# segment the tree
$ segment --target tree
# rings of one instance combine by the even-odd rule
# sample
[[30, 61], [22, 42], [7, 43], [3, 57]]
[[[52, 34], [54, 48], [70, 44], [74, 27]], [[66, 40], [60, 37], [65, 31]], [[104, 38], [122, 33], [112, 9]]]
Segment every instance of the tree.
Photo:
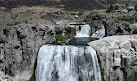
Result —
[[113, 10], [115, 8], [111, 5], [110, 4], [110, 9]]
[[135, 11], [137, 11], [137, 4], [135, 7]]
[[109, 8], [105, 11], [108, 13], [111, 13], [113, 10]]
[[127, 4], [124, 6], [128, 7], [130, 5]]
[[110, 7], [105, 11], [108, 13], [109, 13], [113, 12], [113, 8], [114, 9], [112, 5], [110, 5]]
[[119, 8], [118, 4], [117, 6], [116, 4], [114, 7], [114, 10], [118, 10]]

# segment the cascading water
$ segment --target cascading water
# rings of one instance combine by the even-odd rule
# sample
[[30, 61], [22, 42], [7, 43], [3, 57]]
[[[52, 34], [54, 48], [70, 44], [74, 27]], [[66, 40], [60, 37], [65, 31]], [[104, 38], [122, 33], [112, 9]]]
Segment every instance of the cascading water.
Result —
[[[101, 75], [96, 54], [96, 52], [92, 47], [88, 46], [74, 46], [70, 45], [66, 46], [67, 45], [62, 46], [58, 45], [45, 45], [41, 47], [38, 54], [37, 64], [36, 73], [36, 81], [101, 81]], [[78, 26], [76, 26], [76, 36], [74, 37], [78, 38], [82, 37], [82, 39], [77, 39], [79, 40], [83, 40], [85, 36], [86, 37], [90, 37], [90, 33], [91, 29], [89, 25], [80, 25], [80, 27]]]
[[92, 32], [90, 32], [91, 30], [91, 29], [89, 25], [79, 25], [81, 26], [76, 26], [76, 36], [74, 37], [90, 37], [90, 33]]
[[92, 36], [93, 37], [99, 38], [103, 38], [105, 35], [105, 30], [104, 25], [103, 27], [95, 32]]
[[96, 52], [92, 47], [88, 46], [69, 46], [51, 45], [45, 45], [41, 47], [38, 54], [37, 64], [36, 73], [36, 81], [101, 81], [100, 71], [96, 54]]

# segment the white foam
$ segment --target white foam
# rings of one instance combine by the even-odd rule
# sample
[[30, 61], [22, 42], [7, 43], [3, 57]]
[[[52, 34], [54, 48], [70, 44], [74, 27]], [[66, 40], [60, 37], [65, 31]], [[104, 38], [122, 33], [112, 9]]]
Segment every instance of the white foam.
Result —
[[68, 46], [50, 45], [45, 45], [41, 47], [38, 54], [37, 64], [36, 73], [36, 81], [81, 81], [101, 81], [100, 71], [96, 54], [96, 52], [92, 47], [88, 46], [84, 47], [77, 46]]
[[105, 35], [105, 30], [104, 25], [103, 27], [95, 32], [92, 36], [93, 37], [99, 38], [103, 38]]
[[79, 25], [81, 26], [76, 26], [76, 36], [74, 37], [90, 37], [91, 29], [89, 25]]

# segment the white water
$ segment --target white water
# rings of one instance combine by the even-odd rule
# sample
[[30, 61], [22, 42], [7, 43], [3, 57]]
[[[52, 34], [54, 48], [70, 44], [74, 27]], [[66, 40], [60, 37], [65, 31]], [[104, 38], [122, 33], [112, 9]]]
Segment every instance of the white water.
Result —
[[95, 50], [92, 47], [88, 46], [83, 47], [77, 46], [69, 46], [49, 45], [45, 45], [41, 47], [38, 54], [37, 64], [36, 73], [36, 81], [101, 81], [100, 71], [96, 54]]
[[76, 36], [74, 37], [90, 37], [91, 29], [89, 25], [79, 25], [81, 26], [76, 26]]
[[105, 35], [105, 30], [104, 25], [103, 27], [95, 32], [92, 36], [93, 37], [99, 38], [103, 38]]

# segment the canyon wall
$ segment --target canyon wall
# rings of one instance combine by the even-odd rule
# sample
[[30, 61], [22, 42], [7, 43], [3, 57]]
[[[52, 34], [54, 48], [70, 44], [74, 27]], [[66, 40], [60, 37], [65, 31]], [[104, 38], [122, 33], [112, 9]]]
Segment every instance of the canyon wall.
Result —
[[1, 30], [0, 33], [0, 81], [29, 81], [30, 78], [34, 72], [34, 67], [36, 60], [38, 51], [41, 46], [48, 43], [52, 43], [55, 39], [54, 38], [54, 31], [53, 31], [47, 26], [35, 24], [24, 24], [20, 25], [11, 27], [6, 27], [6, 28]]
[[124, 35], [122, 36], [114, 36], [108, 37], [95, 41], [89, 43], [89, 45], [93, 47], [96, 50], [100, 65], [100, 66], [102, 73], [102, 77], [103, 81], [137, 81], [137, 35]]

